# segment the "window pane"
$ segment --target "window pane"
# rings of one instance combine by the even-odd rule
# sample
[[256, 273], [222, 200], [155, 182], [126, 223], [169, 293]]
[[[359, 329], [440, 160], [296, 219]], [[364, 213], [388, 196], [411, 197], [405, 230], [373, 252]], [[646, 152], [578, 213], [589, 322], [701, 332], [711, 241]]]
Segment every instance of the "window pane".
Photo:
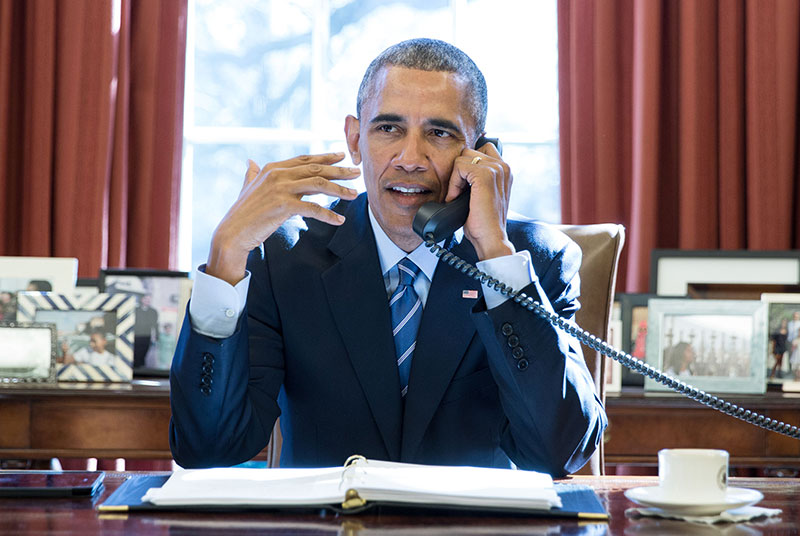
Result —
[[[520, 2], [513, 0], [471, 0], [458, 33], [461, 38], [457, 44], [474, 60], [486, 77], [489, 94], [489, 111], [486, 130], [524, 136], [537, 142], [556, 141], [558, 136], [557, 30], [555, 1]], [[487, 29], [497, 28], [501, 31], [484, 39], [474, 39], [469, 36], [486, 35]]]
[[253, 0], [226, 2], [207, 0], [196, 0], [195, 43], [194, 118], [195, 126], [233, 126], [291, 128], [310, 128], [310, 111], [312, 1]]
[[252, 159], [261, 167], [267, 162], [283, 160], [309, 151], [308, 144], [268, 144], [267, 145], [239, 144], [199, 145], [194, 152], [193, 167], [192, 230], [191, 266], [192, 270], [206, 261], [209, 253], [210, 240], [215, 229], [227, 211], [237, 198], [243, 184], [248, 159]]
[[341, 132], [344, 115], [356, 113], [356, 96], [361, 79], [372, 59], [388, 46], [407, 39], [422, 36], [452, 41], [452, 16], [448, 0], [422, 0], [390, 2], [347, 0], [337, 2], [337, 7], [331, 11], [329, 56], [330, 66], [325, 94], [328, 102], [324, 110], [324, 127], [326, 131]]
[[[504, 144], [504, 159], [511, 164], [514, 181], [511, 194], [510, 209], [529, 218], [551, 222], [560, 222], [560, 188], [559, 173], [560, 165], [558, 143], [554, 142], [545, 144]], [[520, 176], [525, 181], [521, 186]]]
[[[513, 0], [238, 0], [192, 0], [191, 43], [194, 62], [187, 84], [186, 140], [187, 164], [183, 179], [188, 193], [184, 200], [180, 243], [191, 243], [191, 266], [186, 244], [181, 249], [181, 269], [191, 269], [206, 260], [211, 234], [240, 191], [247, 158], [262, 164], [302, 154], [346, 149], [343, 132], [344, 116], [355, 112], [357, 87], [369, 62], [385, 47], [411, 37], [427, 36], [454, 43], [473, 58], [486, 77], [489, 91], [488, 136], [501, 138], [505, 148], [504, 157], [515, 175], [510, 208], [529, 217], [554, 222], [560, 221], [558, 125], [556, 0], [521, 2]], [[231, 130], [237, 127], [257, 127], [268, 130]], [[363, 192], [363, 180], [353, 185]]]

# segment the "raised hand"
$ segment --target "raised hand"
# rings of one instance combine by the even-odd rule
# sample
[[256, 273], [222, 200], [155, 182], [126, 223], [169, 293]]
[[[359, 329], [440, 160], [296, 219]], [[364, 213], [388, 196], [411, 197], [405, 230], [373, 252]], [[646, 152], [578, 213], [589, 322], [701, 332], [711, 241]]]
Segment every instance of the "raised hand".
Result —
[[264, 241], [289, 218], [295, 215], [312, 218], [334, 225], [342, 225], [344, 217], [315, 203], [303, 200], [302, 196], [322, 193], [329, 196], [350, 200], [357, 196], [356, 190], [331, 182], [335, 180], [350, 180], [359, 176], [360, 169], [332, 165], [344, 159], [344, 153], [329, 153], [318, 155], [306, 155], [279, 162], [270, 163], [261, 168], [253, 161], [249, 161], [244, 183], [239, 196], [215, 230], [205, 273], [235, 284], [244, 277], [248, 253]]

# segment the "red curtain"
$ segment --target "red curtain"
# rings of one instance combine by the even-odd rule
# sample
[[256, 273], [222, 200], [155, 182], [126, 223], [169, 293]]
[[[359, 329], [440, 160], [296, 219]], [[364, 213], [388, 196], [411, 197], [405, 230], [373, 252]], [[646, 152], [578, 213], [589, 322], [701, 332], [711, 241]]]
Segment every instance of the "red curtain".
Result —
[[800, 3], [795, 0], [603, 0], [558, 0], [562, 203], [562, 218], [565, 223], [619, 222], [626, 225], [628, 234], [618, 287], [621, 291], [641, 292], [648, 291], [650, 253], [653, 248], [782, 250], [800, 248], [800, 189], [798, 119], [798, 62], [800, 58]]
[[96, 277], [101, 266], [166, 268], [176, 268], [187, 4], [186, 0], [0, 0], [0, 226], [0, 255], [78, 257], [80, 277]]

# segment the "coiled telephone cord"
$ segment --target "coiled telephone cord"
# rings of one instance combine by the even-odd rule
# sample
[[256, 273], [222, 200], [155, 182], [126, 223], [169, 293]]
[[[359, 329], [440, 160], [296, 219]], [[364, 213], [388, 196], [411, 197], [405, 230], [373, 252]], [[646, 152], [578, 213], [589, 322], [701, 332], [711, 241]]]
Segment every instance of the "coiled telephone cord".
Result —
[[427, 234], [425, 240], [425, 245], [441, 260], [454, 268], [509, 297], [518, 304], [544, 319], [556, 327], [567, 332], [588, 347], [620, 363], [631, 370], [648, 377], [689, 398], [723, 413], [759, 427], [800, 440], [800, 429], [796, 426], [772, 419], [756, 412], [746, 409], [705, 392], [672, 377], [636, 358], [613, 347], [603, 340], [549, 311], [525, 293], [517, 291], [491, 276], [434, 242], [432, 234]]

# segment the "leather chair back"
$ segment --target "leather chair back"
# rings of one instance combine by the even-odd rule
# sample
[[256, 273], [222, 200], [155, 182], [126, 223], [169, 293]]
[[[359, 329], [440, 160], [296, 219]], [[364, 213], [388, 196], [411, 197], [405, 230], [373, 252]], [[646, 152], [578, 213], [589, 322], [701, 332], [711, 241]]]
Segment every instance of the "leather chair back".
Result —
[[[610, 321], [613, 305], [618, 264], [625, 238], [624, 226], [616, 224], [592, 224], [588, 225], [554, 225], [566, 234], [581, 247], [583, 254], [582, 264], [579, 273], [581, 281], [581, 308], [576, 314], [576, 321], [579, 326], [604, 340], [608, 340]], [[595, 381], [595, 385], [601, 399], [605, 404], [606, 358], [601, 354], [584, 346], [583, 351], [586, 363]], [[604, 474], [603, 443], [581, 473]]]

